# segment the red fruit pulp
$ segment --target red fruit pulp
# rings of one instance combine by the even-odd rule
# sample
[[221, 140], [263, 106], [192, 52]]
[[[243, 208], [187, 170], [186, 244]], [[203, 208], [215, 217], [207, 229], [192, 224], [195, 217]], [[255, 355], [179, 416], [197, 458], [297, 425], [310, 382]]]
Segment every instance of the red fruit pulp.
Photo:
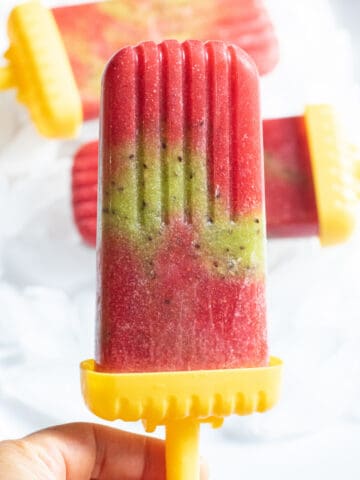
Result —
[[98, 142], [94, 141], [83, 146], [78, 150], [75, 156], [72, 171], [72, 202], [74, 219], [80, 234], [86, 243], [92, 246], [96, 245], [97, 201], [98, 173]]
[[130, 246], [126, 238], [120, 238], [116, 232], [106, 232], [108, 237], [102, 248], [99, 261], [108, 268], [103, 268], [99, 287], [101, 294], [98, 306], [102, 321], [98, 323], [97, 342], [97, 362], [101, 371], [133, 372], [214, 369], [261, 366], [266, 364], [268, 352], [267, 348], [264, 279], [261, 275], [254, 278], [220, 278], [204, 266], [200, 258], [200, 253], [194, 245], [193, 227], [180, 222], [169, 227], [155, 256], [145, 262], [143, 253]]
[[291, 117], [279, 119], [265, 120], [263, 126], [265, 161], [265, 187], [266, 201], [267, 233], [269, 237], [296, 237], [318, 235], [318, 220], [314, 187], [304, 121], [304, 117]]
[[251, 367], [266, 365], [268, 359], [264, 291], [264, 231], [262, 211], [263, 187], [258, 80], [256, 68], [247, 55], [237, 47], [220, 42], [186, 42], [166, 41], [158, 46], [150, 42], [122, 49], [108, 64], [104, 77], [101, 122], [101, 170], [102, 214], [98, 257], [97, 368], [103, 371], [129, 372]]

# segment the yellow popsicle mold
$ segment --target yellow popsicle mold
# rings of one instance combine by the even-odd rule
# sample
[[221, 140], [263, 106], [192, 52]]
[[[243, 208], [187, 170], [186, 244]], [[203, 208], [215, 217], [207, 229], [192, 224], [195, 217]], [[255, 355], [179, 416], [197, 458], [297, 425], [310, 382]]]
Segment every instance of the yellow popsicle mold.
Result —
[[10, 46], [5, 55], [9, 65], [0, 68], [0, 90], [15, 87], [18, 91], [18, 100], [26, 105], [29, 110], [30, 115], [40, 133], [50, 138], [65, 138], [75, 136], [82, 121], [82, 108], [80, 96], [58, 27], [51, 12], [35, 0], [15, 7], [10, 14], [8, 22], [8, 31]]
[[200, 423], [209, 422], [216, 428], [222, 425], [224, 417], [234, 414], [247, 415], [256, 412], [263, 412], [274, 406], [278, 401], [281, 381], [282, 363], [280, 359], [272, 356], [268, 367], [222, 370], [116, 374], [96, 372], [94, 360], [87, 360], [81, 363], [81, 382], [83, 396], [88, 407], [98, 417], [108, 420], [142, 421], [147, 432], [154, 431], [157, 426], [165, 424], [166, 434], [166, 458], [167, 480], [199, 480], [199, 459], [198, 448]]
[[360, 177], [359, 168], [359, 158], [357, 150], [349, 146], [344, 137], [339, 120], [333, 107], [329, 105], [311, 105], [306, 107], [305, 114], [305, 120], [313, 177], [319, 221], [319, 235], [322, 246], [332, 245], [346, 241], [353, 233], [356, 223], [356, 211], [358, 207]]

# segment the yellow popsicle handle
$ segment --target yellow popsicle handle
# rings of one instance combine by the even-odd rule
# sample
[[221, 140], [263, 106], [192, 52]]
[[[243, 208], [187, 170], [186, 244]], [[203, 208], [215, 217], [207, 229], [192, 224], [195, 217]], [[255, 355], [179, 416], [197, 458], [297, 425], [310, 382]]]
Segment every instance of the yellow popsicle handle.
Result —
[[308, 139], [319, 221], [319, 237], [322, 245], [332, 245], [346, 241], [352, 234], [356, 225], [356, 213], [357, 207], [356, 203], [354, 161], [353, 155], [349, 153], [339, 120], [333, 107], [329, 105], [308, 105], [305, 111], [305, 121]]
[[268, 366], [264, 367], [224, 370], [134, 373], [105, 373], [97, 371], [94, 360], [87, 360], [81, 363], [81, 381], [82, 391], [86, 404], [92, 412], [101, 418], [108, 420], [142, 421], [147, 432], [153, 432], [158, 425], [166, 425], [166, 458], [167, 480], [199, 480], [200, 469], [199, 452], [199, 432], [201, 423], [211, 423], [215, 428], [220, 427], [225, 417], [232, 414], [247, 415], [256, 412], [264, 412], [274, 406], [279, 399], [282, 369], [282, 360], [271, 356]]
[[7, 66], [3, 67], [0, 67], [0, 90], [6, 90], [12, 88], [16, 86], [15, 79], [12, 72], [11, 68]]
[[5, 55], [8, 65], [2, 68], [0, 72], [0, 89], [8, 88], [12, 86], [16, 87], [18, 100], [26, 106], [34, 123], [41, 134], [51, 138], [70, 138], [76, 135], [82, 122], [82, 109], [81, 100], [74, 76], [61, 35], [52, 12], [34, 0], [19, 4], [11, 11], [8, 22], [9, 47]]
[[167, 480], [199, 480], [200, 476], [199, 447], [199, 436], [200, 426], [199, 422], [194, 419], [186, 418], [185, 419], [171, 422], [166, 425], [166, 464]]

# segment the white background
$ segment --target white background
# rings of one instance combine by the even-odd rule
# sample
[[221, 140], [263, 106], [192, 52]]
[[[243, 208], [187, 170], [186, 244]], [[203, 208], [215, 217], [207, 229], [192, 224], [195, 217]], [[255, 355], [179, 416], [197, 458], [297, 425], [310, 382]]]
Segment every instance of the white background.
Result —
[[[16, 104], [13, 91], [0, 95], [0, 438], [15, 437], [54, 423], [83, 420], [98, 421], [85, 408], [80, 393], [78, 367], [80, 361], [93, 355], [95, 264], [95, 252], [83, 245], [73, 225], [70, 203], [70, 171], [73, 153], [80, 144], [97, 136], [96, 122], [86, 125], [79, 139], [71, 142], [48, 141], [39, 137], [28, 120], [25, 109]], [[359, 233], [348, 244], [321, 250], [317, 239], [269, 242], [268, 251], [269, 276], [268, 283], [270, 343], [272, 353], [283, 358], [285, 365], [282, 400], [274, 410], [262, 415], [227, 419], [223, 428], [215, 431], [204, 425], [202, 432], [202, 453], [209, 461], [213, 478], [260, 480], [317, 479], [321, 478], [354, 480], [360, 478], [360, 348], [360, 264]], [[281, 42], [281, 62], [274, 72], [262, 81], [264, 116], [301, 113], [307, 101], [332, 101], [344, 109], [350, 127], [356, 125], [351, 108], [357, 110], [358, 94], [352, 71], [352, 58], [359, 55], [358, 49], [352, 54], [348, 34], [342, 26], [359, 24], [354, 19], [358, 10], [353, 8], [357, 2], [333, 0], [338, 12], [335, 16], [327, 0], [305, 0], [298, 2], [271, 0], [269, 4]], [[6, 48], [5, 26], [7, 12], [13, 2], [0, 3], [0, 51]], [[118, 421], [120, 427], [141, 431], [141, 425], [125, 425]]]

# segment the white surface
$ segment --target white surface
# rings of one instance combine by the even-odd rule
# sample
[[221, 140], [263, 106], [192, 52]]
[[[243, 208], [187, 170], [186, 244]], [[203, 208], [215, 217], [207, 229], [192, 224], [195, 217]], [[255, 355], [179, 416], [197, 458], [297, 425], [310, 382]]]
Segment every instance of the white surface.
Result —
[[[0, 434], [0, 438], [15, 437], [54, 423], [83, 420], [97, 421], [84, 407], [79, 388], [78, 363], [93, 354], [95, 266], [94, 251], [82, 245], [71, 219], [69, 175], [72, 154], [82, 142], [97, 135], [96, 123], [85, 126], [80, 139], [74, 142], [51, 142], [38, 137], [23, 108], [15, 104], [12, 92], [0, 96]], [[209, 460], [213, 478], [259, 480], [265, 478], [277, 480], [360, 478], [359, 446], [360, 442], [360, 308], [360, 252], [358, 235], [349, 244], [325, 250], [320, 248], [316, 239], [291, 241], [274, 241], [269, 243], [269, 320], [271, 351], [286, 361], [282, 400], [274, 410], [264, 415], [228, 419], [222, 430], [212, 431], [205, 425], [203, 429], [202, 452]], [[339, 30], [326, 0], [309, 0], [298, 2], [271, 0], [270, 4], [282, 43], [282, 63], [263, 83], [264, 112], [267, 116], [300, 112], [306, 100], [327, 98], [346, 105], [357, 102], [356, 89], [352, 81], [349, 43], [345, 34]], [[0, 2], [0, 28], [4, 31], [5, 15], [12, 2]], [[141, 425], [126, 425], [134, 430], [141, 431]]]

